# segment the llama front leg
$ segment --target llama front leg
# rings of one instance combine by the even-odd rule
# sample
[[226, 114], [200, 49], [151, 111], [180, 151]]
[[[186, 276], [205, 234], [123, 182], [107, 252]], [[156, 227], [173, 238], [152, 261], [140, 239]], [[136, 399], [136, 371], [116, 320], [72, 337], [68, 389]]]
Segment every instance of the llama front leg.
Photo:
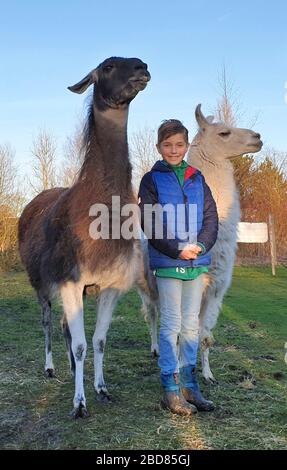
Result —
[[55, 377], [55, 371], [53, 363], [52, 352], [52, 323], [51, 302], [42, 296], [38, 292], [38, 298], [42, 308], [42, 323], [44, 332], [45, 340], [45, 375], [49, 378]]
[[112, 314], [120, 295], [120, 291], [111, 288], [109, 289], [105, 289], [100, 295], [98, 299], [97, 319], [95, 331], [93, 337], [94, 359], [95, 374], [94, 381], [94, 386], [98, 400], [104, 403], [108, 403], [111, 400], [107, 390], [103, 374], [103, 364], [104, 350], [106, 341], [106, 337], [112, 318]]
[[87, 416], [86, 402], [84, 390], [83, 375], [84, 377], [84, 362], [86, 355], [87, 346], [84, 329], [83, 306], [82, 293], [83, 295], [83, 286], [82, 286], [69, 282], [62, 287], [60, 292], [62, 300], [64, 312], [64, 318], [67, 323], [71, 338], [70, 345], [73, 356], [75, 367], [75, 393], [73, 403], [74, 407], [70, 415], [75, 418]]

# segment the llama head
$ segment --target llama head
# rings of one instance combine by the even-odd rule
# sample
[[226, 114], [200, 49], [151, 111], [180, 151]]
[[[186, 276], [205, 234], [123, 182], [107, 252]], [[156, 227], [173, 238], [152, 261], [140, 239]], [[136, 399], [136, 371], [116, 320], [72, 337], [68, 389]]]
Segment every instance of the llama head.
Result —
[[191, 146], [199, 146], [208, 159], [216, 164], [222, 163], [226, 160], [232, 158], [248, 153], [255, 153], [261, 150], [263, 143], [262, 143], [260, 134], [248, 129], [233, 127], [220, 122], [213, 122], [213, 116], [205, 117], [201, 110], [201, 105], [196, 106], [195, 115], [199, 128], [198, 133], [193, 140]]
[[97, 68], [93, 70], [79, 82], [72, 86], [68, 87], [69, 90], [78, 93], [83, 93], [90, 85], [94, 84], [94, 103], [100, 110], [104, 110], [108, 108], [114, 108], [114, 109], [127, 107], [137, 94], [146, 87], [147, 83], [150, 79], [150, 74], [147, 69], [147, 65], [138, 58], [132, 58], [110, 57], [101, 63]]

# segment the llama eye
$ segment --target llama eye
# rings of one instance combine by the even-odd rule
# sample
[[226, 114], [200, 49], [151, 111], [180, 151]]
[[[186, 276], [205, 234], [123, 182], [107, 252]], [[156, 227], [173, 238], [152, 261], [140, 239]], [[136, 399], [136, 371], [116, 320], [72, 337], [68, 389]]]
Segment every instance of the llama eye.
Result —
[[114, 67], [113, 65], [108, 65], [104, 67], [104, 71], [106, 72], [110, 72]]
[[230, 135], [232, 133], [229, 131], [222, 131], [224, 132], [220, 132], [218, 135], [222, 137], [226, 137]]

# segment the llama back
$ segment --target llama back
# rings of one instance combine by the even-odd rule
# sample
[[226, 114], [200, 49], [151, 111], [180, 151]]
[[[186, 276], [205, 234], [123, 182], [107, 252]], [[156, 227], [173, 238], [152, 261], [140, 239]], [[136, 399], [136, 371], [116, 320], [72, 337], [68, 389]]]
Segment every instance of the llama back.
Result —
[[45, 241], [45, 233], [44, 228], [46, 219], [60, 196], [67, 189], [63, 188], [53, 188], [42, 192], [33, 199], [25, 208], [19, 219], [18, 230], [19, 249], [21, 260], [28, 273], [30, 281], [33, 287], [37, 289], [41, 286], [41, 264], [44, 251]]

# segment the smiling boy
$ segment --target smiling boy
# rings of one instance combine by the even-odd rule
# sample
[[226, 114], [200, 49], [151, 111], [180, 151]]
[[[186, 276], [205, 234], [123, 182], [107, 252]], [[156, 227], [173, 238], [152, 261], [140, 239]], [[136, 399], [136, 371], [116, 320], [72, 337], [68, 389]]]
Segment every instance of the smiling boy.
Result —
[[191, 243], [188, 239], [182, 240], [179, 227], [175, 227], [175, 237], [171, 238], [167, 237], [167, 221], [163, 218], [163, 237], [159, 239], [155, 234], [154, 217], [148, 230], [150, 266], [156, 277], [160, 303], [160, 348], [159, 366], [161, 370], [161, 380], [164, 392], [161, 402], [162, 406], [177, 414], [189, 416], [199, 410], [210, 411], [214, 409], [213, 403], [202, 396], [196, 377], [196, 368], [199, 337], [199, 313], [203, 290], [204, 272], [207, 272], [211, 259], [209, 252], [217, 239], [218, 221], [216, 205], [202, 174], [184, 161], [184, 157], [189, 148], [188, 131], [179, 120], [171, 119], [163, 122], [158, 131], [157, 149], [162, 158], [142, 179], [139, 191], [142, 229], [145, 227], [145, 204], [171, 205], [176, 210], [181, 203], [188, 209], [191, 204], [196, 206], [196, 220], [190, 220], [190, 212], [186, 209], [186, 229], [196, 224], [197, 232], [197, 241]]

